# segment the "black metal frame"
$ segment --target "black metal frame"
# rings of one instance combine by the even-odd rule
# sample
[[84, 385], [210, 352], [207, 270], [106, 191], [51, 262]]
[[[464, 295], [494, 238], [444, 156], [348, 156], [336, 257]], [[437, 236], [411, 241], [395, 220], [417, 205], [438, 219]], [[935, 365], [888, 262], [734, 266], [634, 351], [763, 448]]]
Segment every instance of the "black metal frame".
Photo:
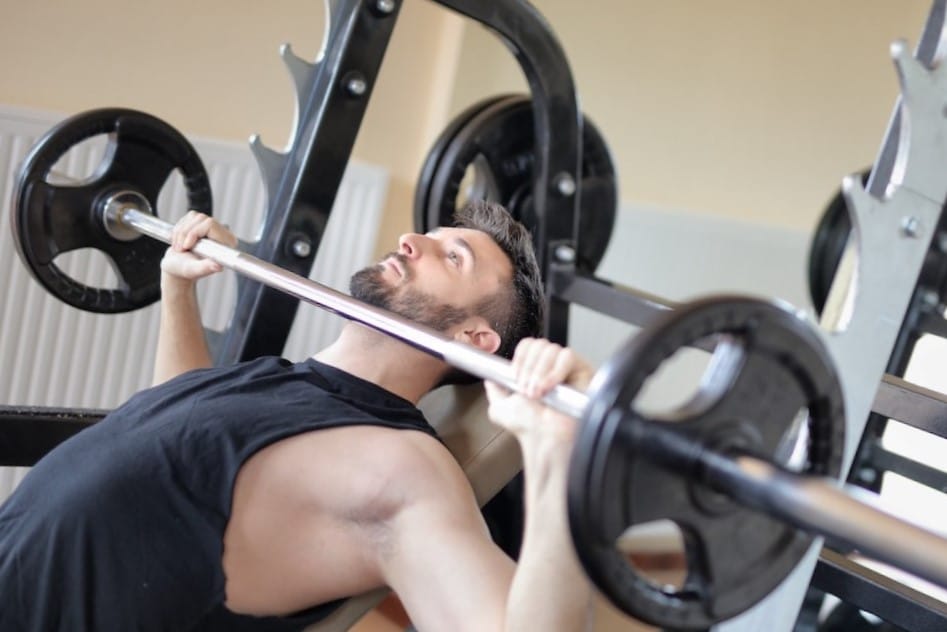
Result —
[[[795, 628], [795, 632], [807, 632], [820, 629], [815, 618], [825, 592], [838, 597], [847, 608], [856, 608], [870, 612], [890, 623], [915, 632], [947, 629], [947, 605], [927, 595], [845, 557], [850, 551], [838, 543], [826, 541], [811, 581], [808, 597]], [[873, 428], [867, 429], [852, 467], [850, 481], [877, 490], [885, 472], [896, 473], [941, 492], [947, 492], [947, 473], [884, 449], [880, 441], [883, 430], [889, 420], [895, 420], [947, 439], [947, 425], [943, 415], [947, 405], [947, 396], [909, 383], [891, 374], [885, 376], [874, 403], [872, 417], [882, 421]], [[905, 329], [922, 319], [906, 318]], [[902, 347], [904, 353], [910, 354], [915, 338], [911, 345]]]
[[0, 465], [11, 466], [31, 466], [57, 445], [87, 427], [102, 419], [108, 412], [103, 410], [36, 407], [22, 406], [0, 406]]
[[876, 614], [888, 622], [914, 632], [940, 632], [944, 630], [947, 619], [947, 604], [861, 565], [838, 553], [824, 549], [813, 575], [812, 585], [826, 593], [845, 596], [844, 601], [860, 609]]
[[[296, 81], [299, 105], [296, 137], [285, 157], [282, 168], [266, 175], [268, 205], [259, 241], [254, 245], [252, 255], [304, 276], [309, 276], [316, 254], [400, 8], [400, 2], [396, 2], [389, 13], [373, 10], [370, 3], [362, 0], [338, 0], [327, 17], [330, 25], [323, 59]], [[239, 279], [238, 297], [232, 322], [214, 355], [218, 365], [283, 351], [298, 305], [298, 300], [257, 283]], [[300, 255], [293, 245], [301, 240], [309, 245]]]

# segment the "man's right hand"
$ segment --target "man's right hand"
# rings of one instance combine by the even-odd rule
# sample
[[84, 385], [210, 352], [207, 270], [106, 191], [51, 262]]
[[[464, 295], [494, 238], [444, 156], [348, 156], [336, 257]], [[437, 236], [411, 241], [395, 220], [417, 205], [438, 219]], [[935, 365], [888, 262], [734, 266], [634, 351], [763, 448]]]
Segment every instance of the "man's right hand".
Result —
[[516, 435], [522, 446], [525, 442], [544, 441], [562, 441], [571, 444], [578, 427], [577, 420], [547, 407], [539, 400], [556, 386], [562, 384], [584, 391], [590, 382], [594, 372], [593, 367], [570, 348], [561, 346], [544, 339], [525, 338], [517, 345], [512, 362], [519, 390], [516, 394], [490, 381], [484, 382], [489, 402], [488, 414], [493, 422]]
[[162, 283], [187, 281], [192, 283], [198, 279], [219, 272], [222, 268], [217, 262], [196, 256], [190, 251], [199, 240], [205, 237], [234, 248], [239, 244], [236, 236], [228, 229], [208, 215], [194, 211], [188, 211], [173, 227], [171, 244], [161, 261]]

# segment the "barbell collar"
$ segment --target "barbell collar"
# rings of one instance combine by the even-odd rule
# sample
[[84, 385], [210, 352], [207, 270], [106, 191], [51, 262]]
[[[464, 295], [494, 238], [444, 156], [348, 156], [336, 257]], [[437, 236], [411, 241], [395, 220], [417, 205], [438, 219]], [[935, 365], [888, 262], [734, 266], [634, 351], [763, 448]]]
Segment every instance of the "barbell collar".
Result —
[[[343, 293], [285, 269], [209, 239], [200, 239], [192, 249], [195, 254], [212, 260], [246, 277], [388, 335], [438, 358], [455, 367], [484, 379], [497, 383], [511, 390], [518, 390], [512, 363], [505, 359], [452, 339], [436, 330], [356, 299]], [[122, 204], [104, 204], [103, 216], [106, 226], [115, 225], [130, 228], [142, 234], [165, 243], [171, 244], [173, 225], [160, 219], [123, 199]], [[558, 411], [575, 418], [581, 418], [589, 399], [586, 394], [574, 388], [560, 385], [550, 391], [542, 401]]]

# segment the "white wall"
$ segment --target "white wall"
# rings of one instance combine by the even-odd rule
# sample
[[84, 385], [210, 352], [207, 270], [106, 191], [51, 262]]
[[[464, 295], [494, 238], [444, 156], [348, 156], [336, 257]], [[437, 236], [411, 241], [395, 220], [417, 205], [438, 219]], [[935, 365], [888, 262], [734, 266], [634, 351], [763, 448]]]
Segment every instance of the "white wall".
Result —
[[[811, 310], [805, 273], [810, 236], [806, 231], [690, 212], [658, 210], [625, 203], [618, 215], [612, 240], [595, 275], [676, 301], [687, 300], [711, 293], [735, 292], [788, 301], [798, 307]], [[599, 365], [635, 328], [584, 308], [573, 308], [573, 316], [570, 320], [570, 341]]]

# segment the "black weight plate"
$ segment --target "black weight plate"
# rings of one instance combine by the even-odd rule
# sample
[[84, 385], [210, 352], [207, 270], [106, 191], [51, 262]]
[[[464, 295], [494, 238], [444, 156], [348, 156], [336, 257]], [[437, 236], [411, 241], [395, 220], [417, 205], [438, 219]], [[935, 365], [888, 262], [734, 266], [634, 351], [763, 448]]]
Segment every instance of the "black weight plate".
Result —
[[[414, 214], [416, 231], [425, 232], [441, 225], [449, 225], [458, 205], [458, 195], [471, 166], [474, 176], [469, 198], [488, 199], [502, 204], [532, 231], [537, 227], [537, 213], [532, 207], [534, 140], [532, 102], [522, 94], [489, 99], [473, 106], [452, 121], [436, 141], [424, 163], [416, 192]], [[603, 257], [614, 227], [618, 198], [615, 169], [606, 143], [594, 124], [586, 116], [583, 120], [582, 157], [580, 180], [581, 205], [576, 266], [583, 271], [592, 272]]]
[[414, 208], [414, 227], [421, 232], [426, 232], [437, 225], [430, 225], [427, 216], [432, 188], [426, 184], [431, 182], [438, 171], [441, 160], [447, 147], [461, 129], [468, 124], [478, 113], [499, 102], [511, 99], [515, 95], [498, 95], [475, 103], [456, 116], [440, 134], [429, 151], [422, 166], [418, 185], [415, 191]]
[[[830, 358], [815, 330], [795, 314], [772, 303], [740, 297], [714, 297], [682, 306], [641, 332], [603, 366], [589, 390], [590, 404], [581, 425], [571, 464], [569, 486], [569, 518], [577, 552], [591, 578], [619, 609], [646, 622], [673, 629], [706, 629], [749, 608], [771, 592], [793, 568], [812, 542], [809, 536], [791, 526], [747, 508], [706, 484], [707, 453], [748, 453], [783, 464], [786, 440], [800, 424], [800, 411], [808, 410], [806, 454], [794, 468], [808, 474], [836, 476], [840, 470], [844, 428], [842, 391]], [[721, 340], [699, 390], [689, 402], [661, 418], [650, 418], [634, 404], [643, 385], [675, 352], [711, 335]], [[671, 520], [680, 528], [685, 544], [688, 575], [680, 589], [657, 586], [635, 571], [615, 544], [628, 527], [658, 520]]]
[[[101, 214], [105, 200], [118, 191], [137, 191], [155, 210], [160, 191], [173, 171], [178, 170], [183, 177], [189, 209], [211, 213], [211, 190], [208, 176], [197, 152], [182, 134], [158, 118], [135, 110], [109, 108], [85, 112], [61, 122], [44, 135], [31, 150], [18, 173], [11, 215], [12, 230], [18, 254], [35, 278], [53, 295], [71, 305], [87, 311], [106, 313], [126, 312], [151, 304], [160, 297], [160, 261], [167, 246], [148, 237], [119, 242], [106, 232]], [[115, 289], [91, 287], [68, 276], [55, 262], [57, 255], [81, 248], [94, 248], [106, 254], [118, 278], [119, 287]], [[52, 168], [62, 156], [82, 141], [105, 134], [108, 142], [103, 162], [89, 179], [72, 184], [54, 184], [50, 179]]]
[[[851, 230], [851, 220], [844, 196], [840, 189], [827, 206], [815, 230], [810, 247], [808, 259], [808, 277], [810, 297], [817, 314], [821, 314], [831, 288], [840, 261], [845, 249]], [[862, 183], [866, 184], [870, 172], [866, 170], [862, 174]]]

